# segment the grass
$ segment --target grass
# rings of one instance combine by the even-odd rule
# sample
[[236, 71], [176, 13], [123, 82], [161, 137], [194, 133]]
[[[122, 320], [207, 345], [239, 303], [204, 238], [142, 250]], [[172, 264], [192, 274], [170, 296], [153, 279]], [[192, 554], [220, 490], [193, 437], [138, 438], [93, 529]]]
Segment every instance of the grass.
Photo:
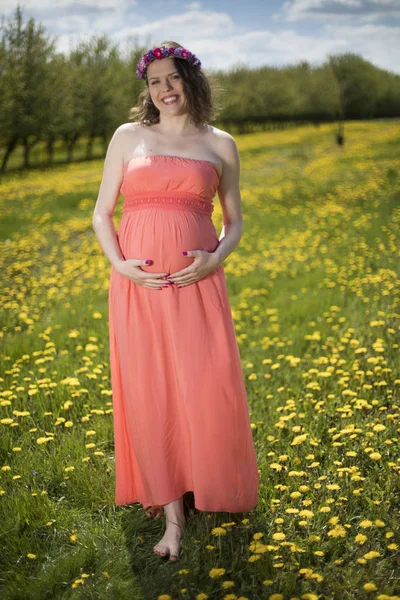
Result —
[[[0, 186], [2, 298], [2, 354], [0, 380], [0, 592], [3, 600], [87, 599], [290, 600], [300, 599], [383, 600], [400, 598], [399, 507], [399, 384], [399, 325], [400, 123], [380, 121], [346, 123], [346, 144], [341, 148], [335, 145], [333, 126], [304, 127], [291, 131], [236, 136], [241, 158], [241, 189], [245, 227], [241, 243], [224, 263], [247, 391], [261, 480], [258, 506], [248, 514], [195, 512], [187, 525], [178, 564], [165, 563], [151, 551], [163, 532], [163, 523], [147, 519], [139, 505], [115, 507], [112, 405], [108, 347], [107, 300], [110, 267], [90, 223], [102, 172], [102, 160], [5, 175]], [[218, 233], [222, 226], [222, 213], [216, 197], [214, 219]], [[116, 213], [116, 227], [121, 215], [121, 200]]]

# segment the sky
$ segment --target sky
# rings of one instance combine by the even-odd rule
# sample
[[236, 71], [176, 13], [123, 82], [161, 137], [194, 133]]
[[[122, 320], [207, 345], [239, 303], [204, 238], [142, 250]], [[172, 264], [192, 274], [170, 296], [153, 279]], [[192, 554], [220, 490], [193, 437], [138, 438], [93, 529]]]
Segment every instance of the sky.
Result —
[[[199, 58], [203, 67], [211, 72], [217, 69], [228, 70], [240, 65], [247, 65], [251, 68], [265, 65], [270, 66], [293, 65], [305, 60], [315, 66], [323, 63], [329, 54], [355, 53], [379, 67], [400, 74], [400, 0], [206, 0], [199, 2], [187, 2], [178, 0], [20, 0], [24, 21], [31, 17], [43, 24], [47, 33], [56, 38], [56, 50], [66, 54], [80, 41], [88, 39], [94, 34], [107, 33], [124, 52], [137, 43], [148, 49], [154, 47], [164, 40], [173, 40], [187, 48]], [[0, 0], [0, 16], [9, 19], [14, 12], [18, 2], [12, 0]]]

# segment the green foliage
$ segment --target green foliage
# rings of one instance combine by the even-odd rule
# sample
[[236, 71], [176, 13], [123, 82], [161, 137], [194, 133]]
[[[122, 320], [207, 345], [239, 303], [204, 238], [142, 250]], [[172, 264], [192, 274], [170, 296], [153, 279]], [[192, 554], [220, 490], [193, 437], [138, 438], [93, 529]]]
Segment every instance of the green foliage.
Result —
[[[111, 389], [108, 348], [107, 301], [110, 267], [94, 235], [91, 220], [102, 164], [81, 163], [42, 172], [7, 175], [0, 189], [0, 214], [7, 216], [1, 227], [0, 265], [3, 287], [1, 296], [0, 425], [0, 594], [3, 600], [31, 600], [75, 598], [166, 600], [207, 598], [265, 600], [282, 598], [358, 600], [399, 597], [399, 352], [399, 224], [400, 220], [399, 123], [349, 122], [347, 147], [337, 147], [329, 125], [237, 137], [240, 153], [244, 233], [238, 248], [225, 260], [225, 271], [245, 379], [260, 474], [259, 505], [248, 514], [192, 512], [185, 529], [179, 563], [166, 563], [151, 550], [164, 534], [164, 523], [146, 518], [140, 505], [114, 505], [114, 455]], [[222, 209], [216, 200], [215, 225], [222, 227]]]

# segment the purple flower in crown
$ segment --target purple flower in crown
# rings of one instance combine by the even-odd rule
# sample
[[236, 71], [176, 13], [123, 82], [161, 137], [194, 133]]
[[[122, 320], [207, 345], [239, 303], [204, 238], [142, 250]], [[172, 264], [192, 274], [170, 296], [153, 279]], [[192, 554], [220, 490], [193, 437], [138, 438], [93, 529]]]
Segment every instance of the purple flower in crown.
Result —
[[188, 49], [180, 47], [179, 48], [169, 47], [168, 48], [163, 46], [162, 48], [158, 47], [149, 50], [138, 62], [136, 72], [139, 78], [144, 79], [147, 67], [154, 59], [161, 59], [168, 56], [175, 56], [186, 60], [194, 66], [201, 66], [200, 60], [191, 52]]

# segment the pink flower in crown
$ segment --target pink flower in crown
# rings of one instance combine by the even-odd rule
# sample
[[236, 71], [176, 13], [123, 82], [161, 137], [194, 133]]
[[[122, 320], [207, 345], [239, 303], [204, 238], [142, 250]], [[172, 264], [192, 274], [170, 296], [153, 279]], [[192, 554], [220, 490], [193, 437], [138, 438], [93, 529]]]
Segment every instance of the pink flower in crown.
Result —
[[153, 49], [153, 54], [156, 59], [161, 59], [163, 56], [161, 48], [157, 47], [158, 48]]
[[174, 54], [175, 48], [173, 47], [169, 47], [168, 51], [170, 55]]
[[182, 49], [181, 52], [182, 56], [186, 58], [188, 58], [190, 56], [190, 52], [188, 50], [184, 49]]
[[144, 61], [145, 65], [146, 65], [150, 64], [151, 60], [151, 59], [147, 53], [144, 57]]

